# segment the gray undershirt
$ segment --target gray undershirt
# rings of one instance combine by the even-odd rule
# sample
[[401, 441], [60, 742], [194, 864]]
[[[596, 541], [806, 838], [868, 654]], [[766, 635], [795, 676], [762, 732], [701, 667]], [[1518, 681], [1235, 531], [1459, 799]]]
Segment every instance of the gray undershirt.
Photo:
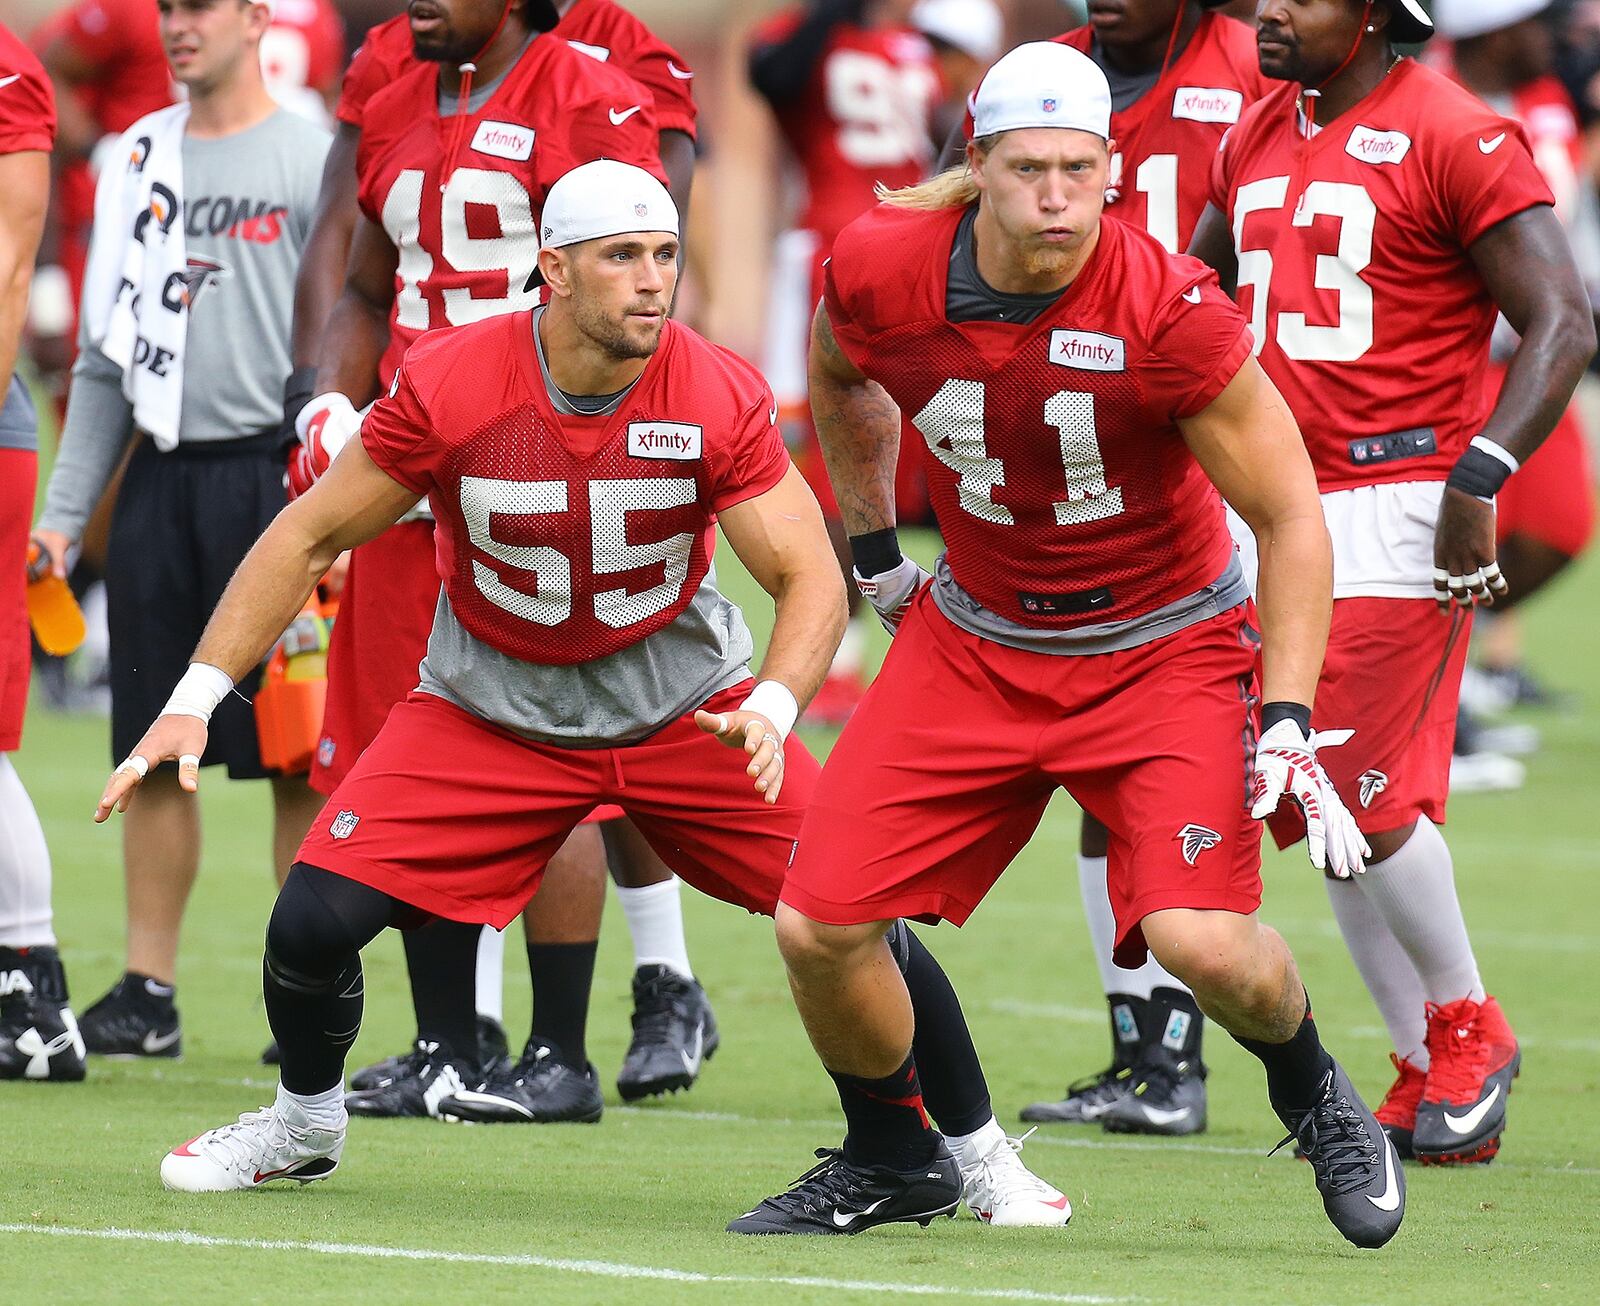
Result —
[[4, 399], [0, 404], [0, 449], [37, 450], [37, 415], [29, 393], [19, 378], [12, 375]]
[[[737, 606], [720, 594], [712, 566], [683, 613], [662, 629], [611, 656], [573, 665], [534, 664], [508, 655], [478, 640], [462, 626], [441, 589], [427, 654], [420, 668], [420, 690], [443, 698], [482, 718], [538, 742], [573, 748], [601, 748], [633, 743], [648, 737], [719, 691], [748, 679], [754, 642]], [[548, 396], [559, 413], [575, 413], [574, 400], [607, 399], [607, 405], [589, 416], [614, 414], [631, 388], [606, 397], [569, 396], [552, 382], [537, 327], [543, 308], [533, 311], [535, 349]]]
[[1092, 38], [1089, 56], [1103, 72], [1109, 85], [1113, 112], [1123, 112], [1156, 86], [1161, 74], [1161, 67], [1131, 73], [1118, 70], [1108, 60], [1099, 38]]

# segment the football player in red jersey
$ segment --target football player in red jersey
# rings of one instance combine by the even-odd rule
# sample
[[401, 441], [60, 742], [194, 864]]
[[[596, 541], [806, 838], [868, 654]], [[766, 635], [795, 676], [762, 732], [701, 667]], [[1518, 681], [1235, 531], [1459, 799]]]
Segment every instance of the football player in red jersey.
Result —
[[[1218, 153], [1211, 202], [1191, 248], [1238, 285], [1261, 362], [1298, 418], [1317, 476], [1335, 552], [1333, 633], [1318, 689], [1319, 712], [1356, 732], [1329, 760], [1328, 771], [1374, 849], [1367, 873], [1356, 883], [1329, 883], [1330, 900], [1351, 953], [1389, 1028], [1399, 1074], [1378, 1115], [1397, 1144], [1427, 1162], [1487, 1160], [1496, 1152], [1520, 1052], [1508, 1022], [1482, 982], [1457, 900], [1451, 856], [1441, 834], [1461, 673], [1473, 607], [1507, 592], [1495, 551], [1495, 493], [1557, 423], [1596, 344], [1593, 320], [1564, 235], [1521, 128], [1439, 74], [1397, 54], [1392, 43], [1425, 40], [1433, 27], [1416, 0], [1266, 0], [1258, 29], [1262, 71], [1286, 84], [1244, 113]], [[1492, 406], [1482, 388], [1497, 307], [1522, 337]]]
[[[658, 148], [685, 206], [692, 174], [694, 117], [690, 68], [630, 14], [605, 0], [546, 6], [542, 2], [510, 13], [511, 30], [478, 59], [477, 85], [511, 67], [488, 103], [478, 108], [448, 195], [414, 169], [413, 151], [437, 150], [442, 121], [429, 114], [422, 129], [414, 127], [416, 98], [431, 96], [438, 63], [469, 58], [493, 33], [503, 7], [488, 2], [447, 8], [448, 40], [426, 5], [417, 31], [405, 16], [374, 29], [352, 63], [339, 107], [340, 127], [325, 173], [319, 220], [297, 285], [296, 372], [288, 387], [291, 412], [315, 389], [320, 358], [323, 398], [300, 417], [325, 442], [334, 430], [317, 411], [329, 403], [349, 428], [352, 412], [343, 395], [370, 396], [414, 333], [533, 302], [537, 214], [544, 187], [574, 162], [609, 155], [656, 167]], [[330, 700], [312, 784], [330, 793], [376, 734], [391, 707], [413, 689], [436, 599], [431, 521], [402, 522], [354, 556], [330, 657]], [[552, 866], [545, 892], [524, 923], [534, 994], [534, 1026], [524, 1058], [509, 1067], [522, 1102], [507, 1108], [510, 1120], [557, 1119], [599, 1110], [599, 1087], [585, 1072], [588, 997], [605, 891], [606, 855], [599, 824], [581, 829]], [[618, 887], [635, 941], [635, 1030], [617, 1083], [629, 1099], [690, 1085], [719, 1040], [713, 1012], [689, 965], [676, 880], [631, 827], [614, 819], [604, 827], [626, 881]], [[437, 1113], [437, 1099], [426, 1096], [425, 1067], [441, 1064], [422, 1045], [446, 1040], [450, 1012], [467, 1003], [477, 960], [485, 963], [477, 1004], [498, 1032], [501, 936], [443, 924], [405, 936], [420, 1034], [415, 1052], [357, 1072], [352, 1109], [373, 1114]], [[370, 290], [383, 291], [397, 331], [379, 368], [373, 351], [337, 362], [338, 326], [318, 331], [345, 276], [345, 253], [357, 225], [358, 203], [385, 224], [380, 257], [401, 250], [399, 294], [388, 289], [390, 272], [377, 266]], [[405, 284], [408, 265], [429, 285], [459, 266], [477, 290], [412, 288]], [[501, 206], [492, 220], [468, 185], [500, 187], [512, 175], [519, 191], [489, 198]], [[519, 54], [530, 25], [554, 30]], [[646, 78], [665, 110], [652, 124]]]
[[51, 865], [44, 833], [30, 797], [8, 755], [20, 746], [30, 675], [31, 645], [27, 595], [29, 538], [37, 475], [37, 417], [25, 386], [14, 374], [34, 259], [45, 222], [50, 177], [49, 160], [56, 123], [53, 90], [38, 60], [9, 29], [0, 23], [0, 383], [7, 387], [0, 394], [0, 828], [6, 835], [0, 842], [0, 1079], [82, 1080], [85, 1074], [85, 1047], [68, 1000], [66, 980], [53, 930]]
[[[810, 319], [822, 291], [822, 268], [838, 232], [873, 204], [875, 185], [906, 186], [924, 177], [932, 161], [931, 117], [940, 97], [939, 75], [930, 43], [907, 24], [914, 0], [807, 0], [757, 27], [749, 55], [750, 82], [767, 102], [804, 183], [805, 199], [793, 229], [780, 236], [774, 251], [765, 352], [767, 375], [772, 378], [801, 468], [823, 506], [843, 569], [849, 571], [848, 546], [806, 402], [805, 353]], [[865, 630], [853, 619], [831, 673], [810, 709], [815, 720], [838, 723], [848, 719], [864, 689]], [[902, 508], [909, 519], [918, 513], [921, 474], [909, 459], [900, 482]], [[851, 611], [857, 615], [858, 598], [850, 591]]]
[[[818, 765], [788, 730], [824, 674], [845, 619], [842, 589], [816, 502], [784, 450], [769, 388], [749, 364], [667, 319], [677, 275], [679, 217], [667, 191], [640, 168], [605, 160], [578, 167], [552, 187], [543, 209], [540, 269], [553, 294], [547, 306], [492, 317], [421, 340], [325, 478], [280, 517], [236, 575], [172, 701], [135, 752], [147, 763], [203, 750], [208, 713], [287, 622], [337, 552], [374, 536], [425, 493], [437, 508], [441, 596], [418, 689], [396, 708], [319, 817], [271, 917], [264, 974], [267, 1007], [283, 1060], [276, 1104], [179, 1146], [161, 1164], [164, 1183], [187, 1192], [253, 1188], [275, 1177], [311, 1181], [336, 1169], [345, 1139], [342, 1063], [361, 1019], [360, 948], [385, 927], [432, 913], [504, 928], [537, 890], [546, 861], [596, 804], [616, 803], [693, 884], [755, 912], [772, 912]], [[921, 998], [933, 1112], [960, 1116], [977, 1096], [997, 1132], [960, 1006], [928, 951], [902, 926], [892, 959]], [[1002, 1133], [970, 1187], [948, 1157], [939, 1174], [976, 1210], [1064, 1225], [1067, 1199], [1029, 1174]], [[749, 673], [753, 642], [738, 610], [717, 591], [711, 554], [716, 523], [774, 601], [777, 619], [758, 683]], [[126, 806], [143, 768], [131, 760], [109, 782], [97, 817]], [[448, 1110], [473, 1118], [480, 1095], [458, 1084]], [[190, 790], [199, 774], [183, 760], [179, 769]]]
[[[1452, 40], [1440, 67], [1503, 115], [1517, 120], [1527, 133], [1534, 160], [1548, 183], [1592, 302], [1600, 291], [1600, 226], [1578, 113], [1566, 88], [1552, 72], [1553, 44], [1546, 13], [1550, 0], [1448, 0], [1433, 7], [1440, 34]], [[1577, 407], [1570, 405], [1544, 443], [1497, 497], [1497, 556], [1510, 588], [1480, 639], [1480, 671], [1493, 698], [1506, 703], [1547, 701], [1548, 697], [1521, 667], [1517, 622], [1504, 617], [1564, 570], [1586, 547], [1594, 531], [1595, 480]], [[1491, 402], [1502, 386], [1514, 335], [1498, 323], [1487, 380]], [[1457, 780], [1464, 761], [1457, 754]]]
[[[811, 357], [812, 401], [865, 594], [896, 632], [885, 666], [833, 751], [808, 808], [776, 921], [797, 1004], [821, 1058], [840, 1083], [850, 1129], [841, 1161], [732, 1223], [737, 1232], [807, 1232], [865, 1191], [889, 1204], [896, 1192], [855, 1179], [862, 1164], [896, 1165], [909, 1191], [940, 1143], [913, 1105], [917, 1071], [905, 988], [876, 961], [881, 935], [896, 916], [963, 922], [1032, 833], [1052, 793], [1063, 786], [1108, 828], [1118, 962], [1139, 963], [1148, 947], [1265, 1066], [1271, 1103], [1311, 1162], [1329, 1219], [1356, 1245], [1382, 1246], [1401, 1224], [1404, 1187], [1393, 1147], [1321, 1042], [1286, 944], [1260, 921], [1259, 817], [1293, 795], [1316, 831], [1311, 860], [1346, 876], [1361, 869], [1360, 838], [1316, 760], [1310, 708], [1326, 634], [1332, 568], [1312, 471], [1291, 416], [1251, 356], [1246, 321], [1201, 264], [1169, 253], [1130, 223], [1101, 221], [1110, 163], [1110, 91], [1104, 74], [1078, 50], [1035, 42], [1002, 57], [979, 86], [969, 161], [869, 212], [835, 242]], [[897, 546], [892, 480], [903, 413], [925, 440], [930, 491], [947, 546], [932, 582]], [[1217, 492], [1233, 503], [1262, 542], [1261, 636]], [[1265, 704], [1257, 717], [1257, 646]]]

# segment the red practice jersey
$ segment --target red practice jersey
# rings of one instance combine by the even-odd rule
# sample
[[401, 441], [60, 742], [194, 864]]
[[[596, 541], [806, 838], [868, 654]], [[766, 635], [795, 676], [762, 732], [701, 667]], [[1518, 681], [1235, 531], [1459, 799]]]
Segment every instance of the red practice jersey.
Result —
[[[633, 14], [611, 0], [579, 0], [563, 16], [554, 32], [581, 52], [620, 69], [648, 88], [654, 98], [657, 126], [659, 131], [678, 130], [695, 137], [697, 110], [692, 91], [693, 71], [679, 53], [661, 40]], [[370, 28], [346, 72], [337, 111], [339, 120], [361, 127], [365, 100], [417, 62], [405, 13]]]
[[1482, 380], [1497, 310], [1467, 251], [1495, 223], [1553, 199], [1531, 156], [1524, 132], [1442, 75], [1404, 59], [1373, 93], [1307, 141], [1296, 114], [1297, 85], [1287, 84], [1247, 111], [1224, 142], [1212, 173], [1212, 201], [1228, 215], [1239, 257], [1238, 298], [1250, 317], [1257, 353], [1299, 422], [1324, 492], [1385, 482], [1443, 480], [1489, 413]]
[[481, 107], [467, 116], [456, 157], [446, 158], [457, 124], [454, 114], [440, 116], [438, 100], [439, 64], [416, 63], [366, 102], [357, 162], [360, 204], [366, 216], [383, 227], [398, 252], [389, 342], [379, 370], [386, 384], [411, 342], [428, 329], [468, 323], [537, 304], [538, 219], [548, 188], [571, 168], [604, 157], [644, 167], [661, 178], [657, 128], [648, 91], [624, 73], [579, 52], [549, 33], [535, 39]]
[[[801, 168], [806, 186], [806, 204], [795, 226], [816, 232], [824, 251], [845, 226], [874, 204], [876, 183], [898, 188], [920, 182], [931, 166], [930, 115], [940, 96], [941, 83], [930, 44], [919, 34], [903, 28], [862, 28], [843, 23], [834, 29], [805, 93], [777, 113], [778, 127]], [[785, 39], [803, 17], [797, 9], [780, 15], [758, 28], [753, 41], [759, 45]]]
[[666, 323], [659, 348], [615, 414], [597, 417], [562, 415], [550, 403], [535, 349], [531, 312], [521, 312], [430, 335], [409, 351], [389, 396], [376, 404], [362, 425], [362, 442], [375, 462], [406, 488], [430, 497], [436, 521], [438, 570], [456, 618], [476, 639], [508, 655], [538, 664], [574, 664], [607, 657], [665, 627], [685, 610], [711, 564], [716, 513], [775, 487], [789, 466], [768, 386], [752, 366], [675, 322]]
[[1250, 343], [1243, 317], [1199, 261], [1169, 254], [1130, 223], [1104, 222], [1096, 251], [1057, 302], [1031, 325], [948, 321], [945, 311], [948, 264], [962, 209], [921, 212], [879, 206], [842, 232], [827, 270], [826, 304], [838, 343], [859, 368], [884, 387], [925, 440], [928, 486], [955, 581], [989, 610], [1024, 626], [1059, 628], [1131, 619], [1203, 588], [1222, 576], [1232, 553], [1219, 496], [1187, 448], [1175, 423], [1206, 408], [1249, 358]]
[[[0, 155], [36, 151], [49, 153], [53, 146], [56, 121], [54, 96], [51, 85], [38, 59], [4, 24], [0, 24], [0, 85], [4, 85], [4, 93], [0, 95]], [[9, 383], [9, 378], [0, 378], [0, 382]]]

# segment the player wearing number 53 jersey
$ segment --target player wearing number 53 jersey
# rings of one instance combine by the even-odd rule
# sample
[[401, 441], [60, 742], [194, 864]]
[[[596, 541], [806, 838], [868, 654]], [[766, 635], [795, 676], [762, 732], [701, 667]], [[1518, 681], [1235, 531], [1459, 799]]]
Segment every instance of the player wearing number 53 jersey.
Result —
[[[808, 809], [778, 915], [778, 936], [808, 1033], [830, 1071], [881, 1083], [852, 1116], [845, 1157], [894, 1144], [912, 1150], [920, 1121], [905, 1111], [887, 1126], [881, 1103], [916, 1073], [906, 995], [874, 968], [872, 944], [897, 915], [963, 922], [1032, 833], [1051, 795], [1063, 786], [1108, 828], [1119, 961], [1139, 961], [1148, 946], [1266, 1066], [1273, 1105], [1311, 1159], [1330, 1219], [1355, 1244], [1378, 1247], [1398, 1230], [1404, 1200], [1393, 1149], [1321, 1043], [1284, 941], [1258, 921], [1260, 827], [1252, 820], [1292, 792], [1328, 838], [1313, 858], [1347, 874], [1361, 867], [1354, 827], [1315, 761], [1309, 708], [1326, 636], [1331, 567], [1312, 474], [1291, 418], [1251, 357], [1245, 321], [1201, 264], [1169, 253], [1131, 224], [1101, 221], [1109, 158], [1110, 87], [1087, 56], [1055, 43], [1021, 45], [992, 67], [978, 90], [968, 161], [863, 216], [836, 241], [812, 350], [812, 402], [866, 595], [897, 630], [885, 665], [833, 751]], [[890, 480], [903, 413], [923, 437], [932, 498], [948, 548], [930, 585], [899, 553]], [[1265, 731], [1256, 745], [1256, 637], [1251, 606], [1223, 520], [1220, 488], [1264, 539]], [[754, 1232], [796, 1230], [810, 1194], [803, 1183], [732, 1226]]]
[[[1509, 1025], [1481, 981], [1456, 896], [1450, 854], [1441, 836], [1458, 695], [1472, 606], [1507, 590], [1495, 560], [1495, 491], [1552, 429], [1595, 347], [1592, 318], [1564, 235], [1521, 128], [1432, 70], [1396, 55], [1391, 42], [1426, 39], [1432, 25], [1414, 0], [1266, 0], [1258, 32], [1263, 71], [1288, 83], [1245, 113], [1216, 157], [1211, 208], [1196, 233], [1194, 251], [1236, 279], [1262, 364], [1297, 416], [1317, 475], [1334, 548], [1334, 616], [1317, 708], [1355, 736], [1329, 759], [1329, 772], [1375, 851], [1362, 883], [1329, 889], [1351, 952], [1385, 1014], [1401, 1071], [1379, 1117], [1423, 1161], [1487, 1161], [1496, 1151], [1519, 1053]], [[1490, 405], [1483, 385], [1497, 305], [1522, 337], [1497, 401]]]

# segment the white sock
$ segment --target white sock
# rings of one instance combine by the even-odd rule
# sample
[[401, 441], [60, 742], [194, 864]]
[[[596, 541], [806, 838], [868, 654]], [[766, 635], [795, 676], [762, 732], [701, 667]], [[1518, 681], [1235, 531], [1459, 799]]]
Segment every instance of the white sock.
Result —
[[8, 755], [0, 754], [0, 945], [14, 947], [55, 946], [51, 900], [52, 872], [47, 844], [34, 806]]
[[864, 603], [861, 611], [847, 623], [840, 645], [830, 666], [830, 674], [851, 675], [860, 673], [864, 663], [867, 644], [867, 629], [864, 622], [876, 619], [869, 616], [870, 609]]
[[964, 1135], [945, 1135], [945, 1140], [954, 1155], [961, 1160], [972, 1160], [984, 1155], [998, 1143], [1006, 1138], [1005, 1132], [995, 1117], [991, 1116], [988, 1122], [972, 1133]]
[[1425, 1004], [1427, 999], [1417, 970], [1373, 903], [1364, 895], [1361, 876], [1339, 881], [1324, 876], [1328, 898], [1351, 957], [1379, 1011], [1397, 1054], [1425, 1071], [1430, 1063], [1425, 1043], [1426, 1025]]
[[1451, 855], [1439, 829], [1425, 817], [1419, 819], [1411, 836], [1394, 855], [1370, 867], [1357, 881], [1368, 901], [1377, 909], [1418, 972], [1427, 1000], [1443, 1005], [1467, 997], [1478, 1003], [1486, 996], [1456, 893]]
[[617, 893], [626, 917], [634, 948], [636, 966], [665, 965], [687, 980], [693, 977], [684, 933], [679, 878], [673, 875], [669, 880], [638, 888], [617, 887]]
[[1116, 934], [1116, 922], [1110, 905], [1107, 887], [1108, 858], [1078, 855], [1079, 886], [1092, 946], [1106, 994], [1118, 993], [1147, 999], [1155, 987], [1173, 987], [1188, 993], [1188, 987], [1164, 969], [1152, 954], [1141, 967], [1129, 970], [1116, 965], [1111, 956]]
[[301, 1110], [312, 1127], [326, 1129], [343, 1129], [348, 1119], [344, 1103], [344, 1089], [342, 1083], [320, 1093], [302, 1095], [289, 1092], [280, 1082], [277, 1092], [277, 1106], [280, 1111], [286, 1106], [292, 1104]]
[[504, 933], [486, 925], [482, 928], [477, 954], [475, 988], [475, 1001], [478, 1014], [490, 1018], [503, 1025], [503, 969], [505, 942]]

